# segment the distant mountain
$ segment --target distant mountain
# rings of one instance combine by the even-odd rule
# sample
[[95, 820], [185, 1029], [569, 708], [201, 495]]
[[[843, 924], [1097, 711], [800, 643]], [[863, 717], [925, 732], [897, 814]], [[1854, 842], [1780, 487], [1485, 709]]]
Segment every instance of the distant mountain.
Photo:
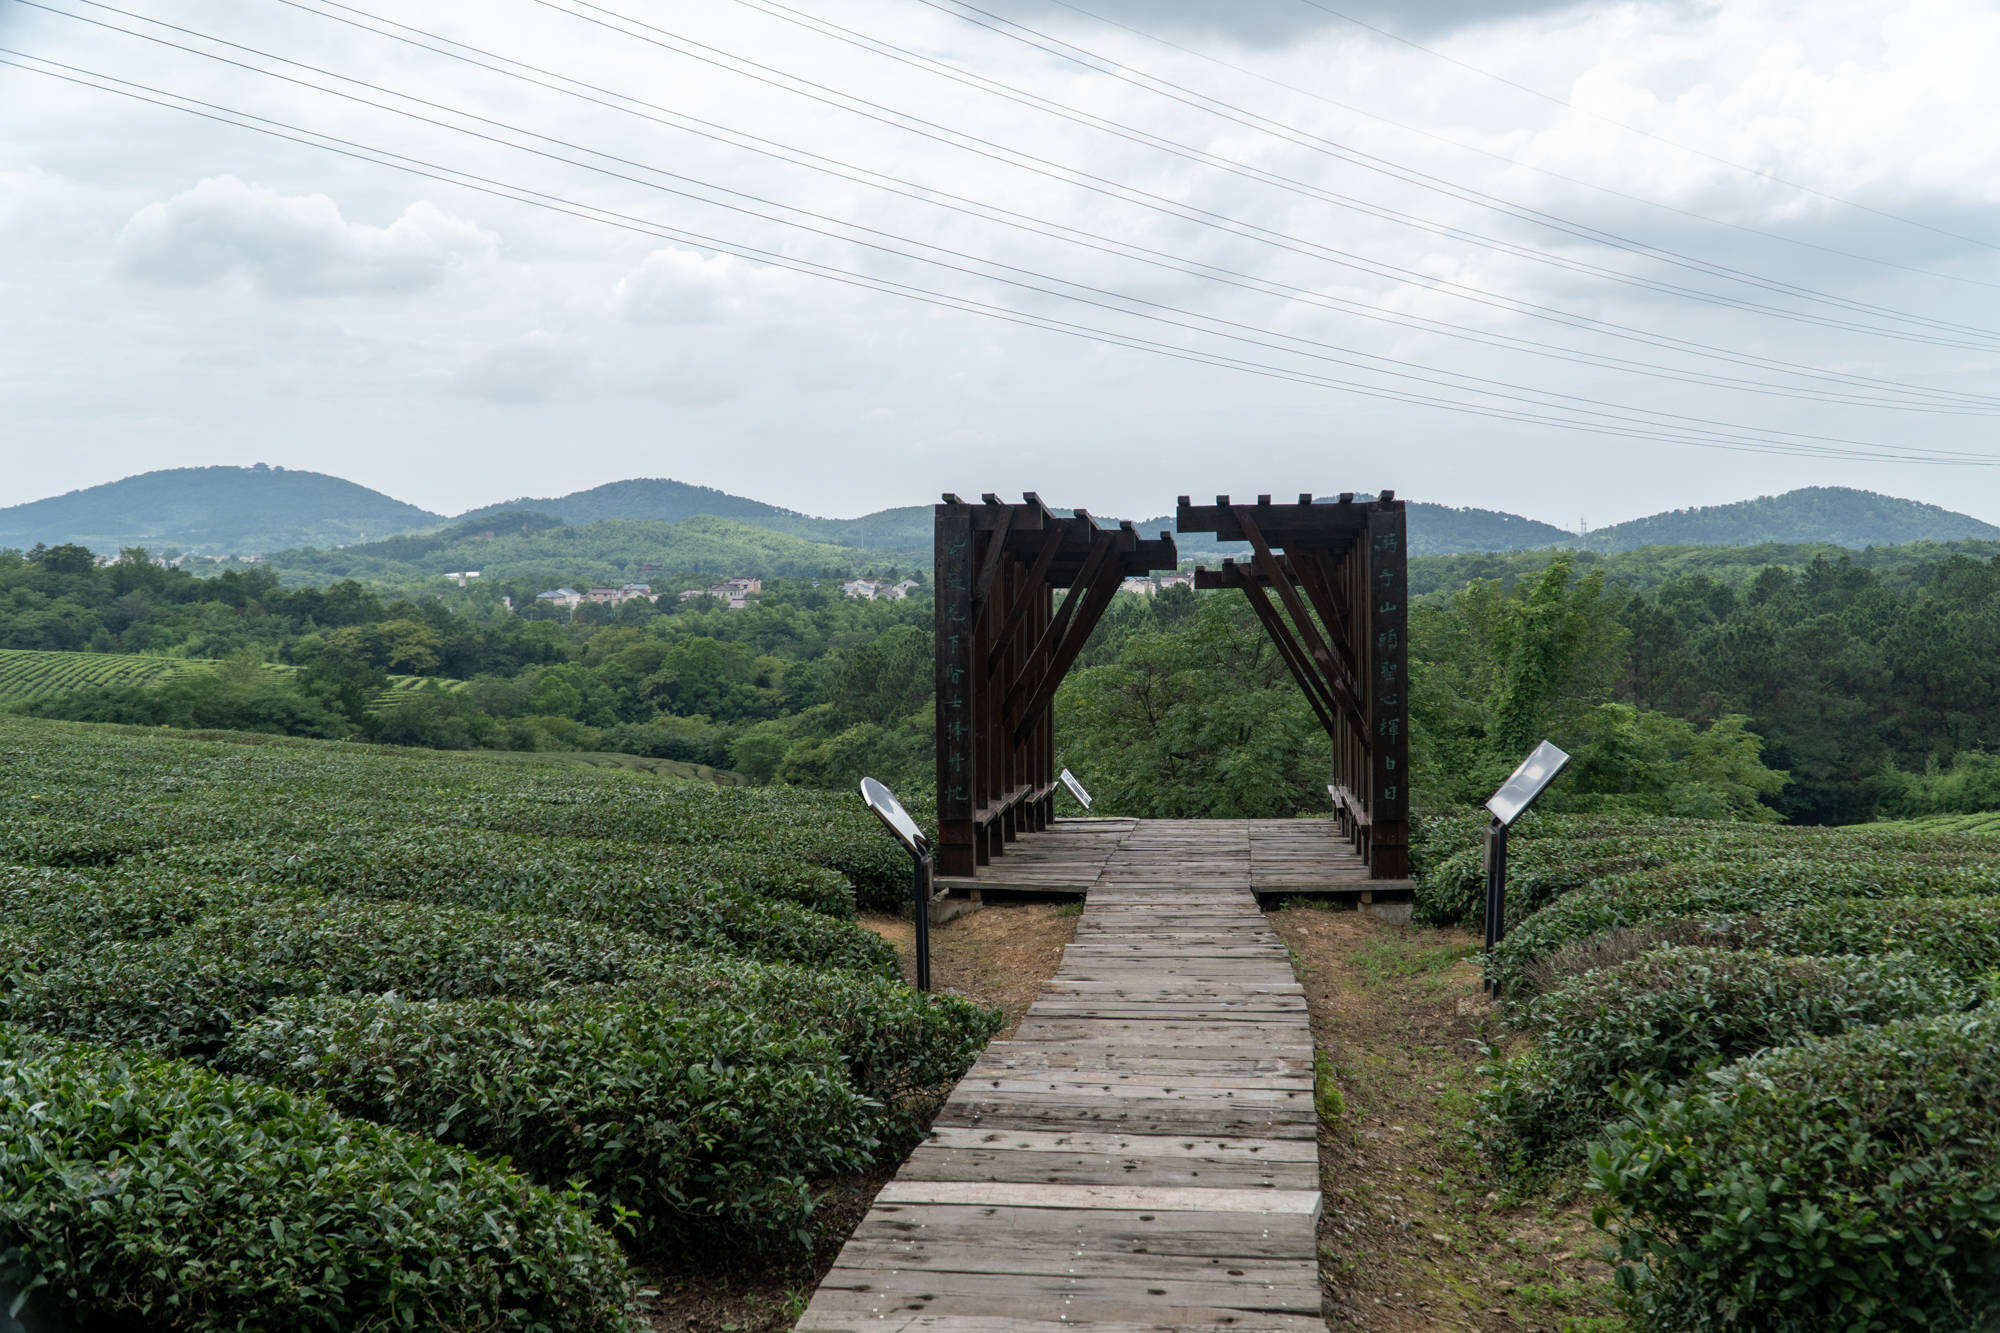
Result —
[[805, 518], [793, 511], [707, 487], [661, 478], [645, 478], [620, 481], [553, 498], [523, 498], [475, 509], [459, 516], [460, 521], [511, 511], [528, 511], [546, 514], [575, 525], [619, 518], [673, 522], [700, 515], [755, 521], [760, 519]]
[[1812, 487], [1735, 503], [1671, 511], [1601, 528], [1569, 543], [1608, 553], [1648, 546], [1748, 546], [1766, 543], [1826, 543], [1852, 549], [1918, 542], [2000, 538], [2000, 527], [1941, 507], [1850, 488]]
[[155, 471], [37, 501], [0, 509], [0, 548], [78, 543], [102, 554], [115, 554], [122, 546], [142, 546], [155, 553], [249, 554], [302, 546], [328, 546], [365, 541], [441, 521], [441, 516], [332, 475], [258, 465], [251, 467], [216, 466]]
[[[1429, 555], [1522, 550], [1577, 543], [1576, 535], [1553, 525], [1502, 511], [1411, 501], [1406, 502], [1407, 535], [1411, 555]], [[1210, 555], [1237, 556], [1249, 550], [1246, 543], [1224, 542], [1199, 534], [1179, 537], [1178, 546], [1184, 556]], [[1168, 515], [1136, 524], [1142, 534], [1173, 530], [1174, 516]]]

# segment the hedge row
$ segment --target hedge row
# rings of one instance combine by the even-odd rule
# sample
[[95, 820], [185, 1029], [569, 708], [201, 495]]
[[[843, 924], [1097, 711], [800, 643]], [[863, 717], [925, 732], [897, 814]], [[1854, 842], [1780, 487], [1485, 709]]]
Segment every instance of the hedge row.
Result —
[[1679, 918], [1708, 919], [1738, 917], [1851, 898], [1896, 899], [2000, 895], [2000, 859], [1989, 858], [1978, 864], [1919, 861], [1880, 861], [1829, 856], [1816, 858], [1792, 857], [1748, 863], [1667, 866], [1657, 871], [1608, 878], [1565, 896], [1511, 927], [1493, 955], [1497, 975], [1510, 990], [1522, 986], [1535, 962], [1561, 947], [1615, 930]]
[[339, 1109], [489, 1154], [505, 1155], [535, 1180], [581, 1182], [604, 1210], [631, 1209], [640, 1241], [655, 1249], [715, 1251], [748, 1243], [803, 1251], [810, 1239], [814, 1178], [864, 1169], [878, 1145], [876, 1108], [852, 1088], [832, 1042], [762, 1018], [718, 1007], [666, 1008], [598, 993], [539, 1001], [408, 1002], [398, 997], [322, 997], [284, 1002], [233, 1032], [222, 1065], [267, 1082], [322, 1094]]
[[1593, 1153], [1593, 1178], [1608, 1200], [1597, 1216], [1618, 1238], [1624, 1301], [1649, 1330], [1759, 1329], [1771, 1333], [1819, 1333], [1823, 1330], [1990, 1330], [2000, 1302], [2000, 1009], [1990, 1005], [1973, 1013], [1899, 1022], [1816, 1041], [1746, 1060], [1674, 1097], [1644, 1108]]
[[1479, 1097], [1482, 1110], [1474, 1131], [1493, 1160], [1516, 1174], [1535, 1174], [1621, 1114], [1617, 1090], [1635, 1077], [1672, 1086], [1695, 1072], [1772, 1047], [1860, 1027], [1967, 1007], [1977, 995], [1971, 985], [1910, 955], [1789, 957], [1766, 951], [1692, 947], [1660, 949], [1618, 965], [1575, 976], [1535, 999], [1520, 1021], [1539, 1038], [1535, 1049], [1487, 1068], [1493, 1082]]
[[667, 891], [721, 890], [792, 902], [821, 914], [851, 920], [855, 915], [854, 889], [840, 872], [797, 859], [731, 845], [665, 846], [601, 839], [548, 839], [482, 831], [393, 827], [345, 831], [338, 839], [308, 840], [277, 838], [195, 843], [141, 853], [137, 863], [178, 872], [262, 883], [304, 886], [382, 896], [417, 897], [464, 902], [533, 890], [600, 893], [619, 889]]
[[521, 1333], [626, 1333], [629, 1280], [623, 1254], [571, 1192], [555, 1193], [530, 1184], [511, 1171], [414, 1136], [341, 1117], [320, 1100], [186, 1066], [52, 1041], [0, 1026], [0, 1249], [35, 1288], [35, 1304], [54, 1319], [83, 1315], [121, 1327], [181, 1330], [267, 1329], [517, 1331]]
[[1842, 899], [1750, 917], [1726, 927], [1726, 937], [1742, 944], [1788, 954], [1817, 954], [1903, 951], [1974, 983], [2000, 971], [2000, 897], [1869, 899]]

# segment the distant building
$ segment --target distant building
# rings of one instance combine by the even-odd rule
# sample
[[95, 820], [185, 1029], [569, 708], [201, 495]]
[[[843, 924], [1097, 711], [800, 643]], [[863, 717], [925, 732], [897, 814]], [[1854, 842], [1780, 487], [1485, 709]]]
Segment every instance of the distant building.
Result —
[[842, 585], [844, 595], [850, 598], [868, 600], [904, 600], [910, 592], [921, 586], [915, 580], [905, 580], [892, 585], [883, 580], [876, 580], [857, 578], [845, 581]]
[[459, 571], [446, 573], [443, 577], [450, 580], [455, 580], [458, 587], [462, 588], [466, 587], [469, 581], [481, 578], [481, 571]]
[[1157, 586], [1162, 590], [1175, 587], [1186, 587], [1193, 588], [1195, 582], [1194, 575], [1191, 571], [1179, 571], [1159, 576], [1156, 580]]
[[1118, 592], [1147, 596], [1153, 595], [1159, 590], [1153, 579], [1145, 576], [1124, 577], [1119, 586]]
[[632, 600], [652, 600], [653, 594], [649, 584], [629, 583], [621, 586], [594, 586], [582, 595], [582, 602], [602, 604], [619, 605]]
[[567, 587], [537, 593], [536, 601], [562, 607], [572, 611], [582, 601], [583, 595], [575, 590]]
[[762, 587], [760, 578], [733, 578], [703, 589], [690, 589], [679, 594], [679, 600], [684, 602], [707, 596], [721, 600], [729, 610], [745, 609], [753, 598], [761, 595]]

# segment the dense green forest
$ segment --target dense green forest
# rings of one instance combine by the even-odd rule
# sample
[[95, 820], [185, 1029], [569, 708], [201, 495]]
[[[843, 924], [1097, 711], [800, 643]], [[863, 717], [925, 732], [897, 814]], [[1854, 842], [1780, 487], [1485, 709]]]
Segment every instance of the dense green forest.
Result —
[[[1420, 799], [1440, 804], [1477, 798], [1544, 734], [1578, 755], [1557, 802], [1577, 810], [1840, 823], [2000, 806], [2000, 676], [2000, 556], [1921, 546], [1759, 565], [1757, 551], [1490, 556], [1497, 578], [1443, 579], [1437, 559], [1413, 562], [1430, 588], [1412, 608], [1413, 756]], [[732, 769], [760, 782], [846, 787], [866, 770], [920, 793], [930, 782], [930, 602], [850, 601], [832, 579], [773, 578], [757, 605], [729, 612], [706, 600], [582, 607], [572, 618], [533, 603], [541, 577], [399, 594], [354, 582], [290, 588], [261, 566], [204, 578], [154, 565], [135, 550], [101, 568], [79, 547], [0, 554], [0, 647], [233, 659], [240, 669], [183, 674], [161, 683], [84, 690], [26, 705], [39, 713], [85, 720], [254, 729], [455, 749], [606, 750]], [[1180, 591], [1116, 601], [1057, 700], [1060, 753], [1114, 809], [1143, 813], [1271, 815], [1322, 808], [1325, 739], [1240, 598]], [[390, 674], [465, 682], [461, 689], [381, 694]]]

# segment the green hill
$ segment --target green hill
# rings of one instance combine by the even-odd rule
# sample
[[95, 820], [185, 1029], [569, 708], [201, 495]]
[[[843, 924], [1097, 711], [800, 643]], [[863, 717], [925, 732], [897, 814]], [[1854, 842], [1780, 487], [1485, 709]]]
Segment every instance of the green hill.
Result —
[[1735, 503], [1671, 511], [1602, 528], [1570, 543], [1612, 553], [1647, 546], [1751, 546], [1767, 543], [1804, 544], [1822, 543], [1852, 549], [1900, 544], [2000, 538], [2000, 527], [1936, 506], [1855, 489], [1835, 487], [1812, 487]]
[[157, 554], [251, 554], [307, 545], [326, 546], [365, 541], [441, 521], [440, 516], [344, 479], [320, 473], [259, 466], [219, 466], [155, 471], [37, 501], [0, 508], [0, 548], [77, 543], [107, 555], [127, 546], [143, 546]]
[[[173, 676], [217, 670], [228, 664], [215, 660], [104, 653], [0, 649], [0, 711], [19, 705], [87, 689], [132, 687], [158, 684]], [[422, 690], [458, 690], [464, 682], [438, 677], [391, 675], [368, 705], [378, 711], [403, 696]], [[268, 663], [261, 669], [280, 675], [290, 675], [298, 669], [289, 665]]]
[[460, 523], [523, 510], [548, 515], [573, 525], [607, 520], [630, 519], [675, 522], [701, 515], [748, 520], [806, 517], [791, 511], [707, 487], [662, 478], [642, 478], [619, 481], [556, 497], [518, 499], [469, 511], [457, 517]]
[[664, 590], [719, 577], [814, 577], [896, 565], [913, 567], [909, 554], [810, 541], [737, 520], [702, 515], [675, 522], [611, 518], [574, 526], [540, 513], [504, 512], [454, 523], [436, 532], [404, 535], [342, 549], [284, 551], [270, 558], [284, 584], [320, 584], [350, 578], [377, 584], [408, 585], [433, 582], [448, 572], [477, 569], [485, 580], [532, 580], [553, 587], [564, 584], [646, 582]]

